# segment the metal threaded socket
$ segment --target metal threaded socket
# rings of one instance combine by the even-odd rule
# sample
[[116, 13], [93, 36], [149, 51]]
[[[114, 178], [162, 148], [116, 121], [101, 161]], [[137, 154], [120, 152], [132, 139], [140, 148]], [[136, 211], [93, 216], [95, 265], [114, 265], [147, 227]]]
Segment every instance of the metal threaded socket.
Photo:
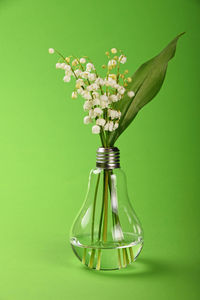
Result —
[[96, 160], [96, 167], [104, 169], [111, 169], [120, 168], [120, 152], [118, 148], [116, 147], [114, 147], [106, 148], [101, 147], [97, 149]]

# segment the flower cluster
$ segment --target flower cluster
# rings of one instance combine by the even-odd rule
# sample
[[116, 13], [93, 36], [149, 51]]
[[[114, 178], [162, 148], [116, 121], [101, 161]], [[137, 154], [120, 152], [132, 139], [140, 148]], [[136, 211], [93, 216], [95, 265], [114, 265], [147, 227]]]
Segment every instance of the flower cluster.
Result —
[[[77, 58], [73, 56], [65, 57], [63, 56], [57, 51], [50, 47], [49, 53], [54, 53], [55, 51], [61, 56], [62, 62], [56, 63], [56, 68], [64, 70], [65, 74], [63, 78], [63, 82], [70, 82], [73, 77], [75, 80], [75, 87], [72, 93], [72, 98], [75, 99], [80, 95], [84, 100], [83, 109], [87, 114], [84, 118], [84, 124], [95, 123], [92, 128], [92, 133], [98, 134], [103, 130], [108, 132], [112, 132], [118, 128], [121, 115], [120, 111], [115, 109], [115, 103], [121, 100], [126, 92], [127, 92], [128, 97], [133, 98], [135, 95], [134, 91], [127, 91], [128, 84], [132, 81], [131, 77], [128, 77], [128, 70], [126, 70], [122, 73], [120, 73], [120, 65], [126, 63], [127, 58], [123, 53], [115, 48], [112, 48], [110, 52], [105, 52], [108, 59], [107, 64], [101, 67], [106, 71], [106, 77], [99, 76], [94, 65], [88, 57]], [[118, 51], [120, 55], [117, 55]]]

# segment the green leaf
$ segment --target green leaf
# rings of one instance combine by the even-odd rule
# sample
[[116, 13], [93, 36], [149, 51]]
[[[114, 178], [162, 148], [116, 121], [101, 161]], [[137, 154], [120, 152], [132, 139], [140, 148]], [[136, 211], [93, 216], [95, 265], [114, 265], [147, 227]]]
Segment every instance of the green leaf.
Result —
[[131, 99], [126, 95], [115, 105], [115, 109], [119, 109], [122, 113], [118, 129], [108, 135], [108, 143], [111, 147], [115, 143], [118, 138], [122, 133], [130, 124], [134, 119], [141, 108], [153, 99], [159, 91], [163, 83], [168, 65], [168, 61], [174, 57], [176, 49], [177, 40], [185, 33], [181, 33], [168, 44], [158, 55], [141, 65], [132, 77], [132, 82], [128, 85], [128, 90], [133, 90], [135, 93], [135, 97]]

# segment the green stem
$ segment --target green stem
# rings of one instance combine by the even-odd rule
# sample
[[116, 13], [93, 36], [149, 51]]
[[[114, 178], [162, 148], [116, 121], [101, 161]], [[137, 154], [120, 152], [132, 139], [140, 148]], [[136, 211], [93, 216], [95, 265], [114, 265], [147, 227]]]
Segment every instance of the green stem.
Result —
[[100, 219], [99, 226], [98, 237], [98, 241], [100, 241], [101, 237], [102, 222], [103, 218], [104, 206], [104, 189], [103, 192], [102, 205]]
[[[121, 256], [120, 249], [118, 249], [118, 261], [119, 269], [123, 268], [122, 267]], [[112, 216], [113, 228], [117, 223], [117, 216], [112, 210]], [[111, 176], [113, 173], [113, 172], [111, 169], [109, 176], [108, 185], [109, 183], [110, 198], [111, 200]], [[118, 219], [119, 221], [119, 218]]]
[[130, 262], [129, 263], [128, 251], [127, 250], [129, 249], [125, 248], [126, 260], [128, 265]]
[[123, 258], [123, 267], [125, 268], [127, 266], [126, 255], [126, 249], [124, 248], [122, 248]]
[[121, 257], [120, 249], [118, 249], [118, 259], [119, 269], [121, 269], [122, 268]]
[[96, 270], [100, 270], [101, 262], [101, 249], [98, 249], [98, 253], [97, 260]]
[[[112, 211], [113, 227], [117, 224], [120, 228], [122, 228], [121, 225], [120, 221], [119, 216], [118, 214]], [[125, 268], [128, 263], [129, 265], [129, 260], [128, 253], [126, 248], [123, 248], [122, 252], [123, 256], [123, 262], [124, 260], [123, 268], [124, 266]], [[112, 187], [111, 182], [111, 176], [113, 173], [112, 169], [110, 172], [108, 181], [110, 193], [110, 199], [111, 197], [111, 191]], [[122, 266], [121, 260], [120, 249], [118, 249], [118, 260], [119, 268], [121, 268]], [[131, 258], [132, 260], [133, 254], [132, 249], [129, 249]], [[120, 242], [121, 244], [121, 241]]]
[[[104, 217], [104, 221], [106, 220], [105, 217], [105, 201], [108, 195], [106, 197], [106, 190], [107, 190], [109, 189], [105, 186], [108, 186], [107, 182], [106, 184], [107, 178], [106, 178], [107, 176], [106, 175], [108, 171], [106, 170], [104, 170], [103, 188], [103, 192], [102, 205], [100, 219], [99, 228], [98, 239], [100, 242], [101, 236], [102, 225], [103, 219], [103, 215]], [[106, 229], [104, 224], [104, 230]]]
[[134, 262], [134, 254], [131, 246], [129, 249], [131, 260], [131, 262]]
[[[113, 174], [113, 171], [111, 170], [109, 175], [108, 182], [109, 186], [110, 198], [111, 200], [111, 174]], [[112, 218], [113, 228], [115, 225], [115, 221], [116, 217], [115, 219], [115, 214], [112, 210]]]
[[101, 128], [100, 136], [102, 145], [104, 147], [106, 147], [106, 141], [103, 129]]
[[92, 269], [93, 267], [94, 260], [95, 254], [95, 249], [92, 249], [90, 258], [89, 262], [88, 267]]
[[103, 241], [106, 242], [107, 240], [107, 232], [108, 216], [108, 172], [109, 172], [108, 170], [104, 170], [104, 178], [105, 176], [104, 183], [104, 216], [103, 233]]
[[85, 264], [86, 260], [86, 251], [87, 251], [85, 247], [83, 251], [82, 263]]
[[100, 172], [98, 175], [95, 191], [94, 200], [93, 206], [92, 219], [91, 235], [91, 240], [93, 243], [94, 239], [94, 227], [95, 215], [96, 205], [97, 195], [99, 183], [100, 177]]
[[[112, 211], [112, 213], [114, 220], [115, 224], [117, 224], [121, 227], [120, 219], [119, 218], [118, 214], [116, 214], [116, 213]], [[110, 199], [111, 197], [111, 188], [112, 190], [111, 181], [111, 176], [113, 173], [112, 169], [110, 172], [108, 181], [110, 193]]]

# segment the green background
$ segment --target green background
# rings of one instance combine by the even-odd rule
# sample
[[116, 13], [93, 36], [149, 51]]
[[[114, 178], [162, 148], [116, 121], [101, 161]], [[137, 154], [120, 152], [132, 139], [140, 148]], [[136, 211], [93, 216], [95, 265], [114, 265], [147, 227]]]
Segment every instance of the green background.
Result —
[[[0, 0], [0, 138], [1, 142], [0, 153], [1, 162], [0, 169], [0, 300], [51, 300], [78, 299], [161, 299], [198, 299], [199, 289], [199, 224], [199, 107], [199, 51], [200, 1], [196, 0], [106, 1], [70, 1], [64, 0], [50, 1]], [[171, 40], [182, 31], [188, 32], [179, 40], [175, 58], [170, 62], [165, 82], [160, 92], [153, 101], [144, 108], [116, 144], [121, 149], [122, 165], [128, 177], [129, 194], [134, 207], [143, 225], [145, 236], [144, 248], [137, 262], [124, 271], [102, 272], [90, 271], [83, 267], [72, 252], [68, 240], [68, 234], [72, 223], [84, 199], [90, 169], [95, 166], [95, 152], [100, 143], [99, 137], [91, 134], [91, 126], [82, 125], [84, 113], [81, 100], [70, 99], [73, 83], [68, 85], [62, 81], [63, 73], [55, 69], [56, 57], [48, 54], [48, 47], [55, 47], [67, 56], [73, 53], [81, 56], [88, 55], [100, 66], [105, 60], [104, 52], [112, 47], [123, 48], [128, 57], [127, 67], [132, 74], [145, 61], [155, 55]]]

